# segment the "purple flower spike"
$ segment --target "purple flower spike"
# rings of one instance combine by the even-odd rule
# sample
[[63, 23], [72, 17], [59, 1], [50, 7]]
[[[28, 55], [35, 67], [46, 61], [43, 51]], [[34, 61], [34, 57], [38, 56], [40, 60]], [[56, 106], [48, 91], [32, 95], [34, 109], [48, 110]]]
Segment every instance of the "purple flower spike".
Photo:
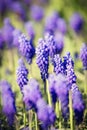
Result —
[[14, 94], [11, 89], [11, 86], [7, 81], [3, 80], [0, 82], [0, 85], [1, 96], [2, 102], [2, 109], [4, 114], [6, 115], [9, 125], [12, 125], [14, 121], [14, 117], [16, 113], [16, 108], [15, 103]]
[[52, 60], [53, 58], [56, 53], [57, 55], [57, 45], [55, 41], [54, 36], [49, 34], [50, 33], [46, 33], [45, 36], [45, 41], [48, 47], [49, 51], [49, 55]]
[[82, 29], [84, 21], [83, 20], [82, 16], [78, 13], [75, 13], [71, 16], [70, 21], [70, 25], [73, 30], [77, 33]]
[[64, 39], [63, 35], [62, 35], [58, 33], [56, 34], [55, 35], [55, 41], [57, 45], [57, 53], [60, 54], [62, 53], [64, 46]]
[[39, 39], [37, 48], [36, 49], [36, 62], [38, 66], [40, 69], [41, 77], [43, 80], [44, 81], [48, 78], [48, 74], [49, 60], [49, 50], [46, 43], [43, 39]]
[[57, 95], [55, 90], [55, 86], [56, 80], [55, 79], [55, 75], [51, 74], [50, 74], [48, 79], [49, 85], [49, 89], [52, 99], [52, 103], [55, 104], [57, 100]]
[[69, 87], [70, 86], [74, 83], [76, 83], [76, 80], [77, 78], [74, 72], [74, 63], [71, 57], [69, 51], [65, 57], [64, 55], [64, 60], [63, 64], [64, 66], [65, 72], [67, 79]]
[[72, 95], [73, 107], [75, 115], [76, 123], [78, 126], [83, 120], [84, 112], [85, 108], [84, 101], [83, 101], [81, 92], [79, 90], [77, 85], [75, 84], [73, 84], [71, 88], [72, 92]]
[[19, 36], [20, 36], [22, 32], [20, 30], [16, 29], [13, 31], [13, 44], [15, 47], [19, 47]]
[[34, 108], [36, 111], [36, 104], [38, 100], [42, 97], [42, 95], [39, 89], [39, 85], [37, 81], [34, 79], [30, 79], [27, 85], [24, 86], [22, 91], [23, 93], [23, 101], [25, 102], [27, 109], [29, 109]]
[[23, 20], [27, 19], [26, 18], [26, 14], [24, 9], [21, 3], [22, 2], [13, 2], [10, 7], [11, 10], [15, 13]]
[[55, 113], [52, 107], [48, 106], [43, 98], [42, 98], [38, 100], [37, 103], [37, 111], [38, 119], [42, 122], [42, 126], [45, 128], [47, 128], [49, 125], [54, 124], [56, 117]]
[[35, 53], [35, 50], [32, 42], [32, 38], [31, 40], [27, 40], [29, 39], [23, 34], [21, 34], [19, 38], [19, 42], [20, 44], [19, 49], [22, 55], [23, 56], [24, 56], [29, 65], [30, 64], [32, 63], [32, 59]]
[[42, 98], [38, 100], [37, 103], [37, 113], [38, 119], [42, 122], [42, 126], [45, 128], [47, 128], [49, 123], [49, 117], [48, 108], [46, 103], [44, 99]]
[[23, 89], [24, 85], [26, 85], [28, 81], [28, 77], [27, 79], [28, 74], [28, 70], [25, 66], [22, 59], [20, 59], [19, 62], [19, 66], [16, 71], [17, 77], [17, 82], [20, 87], [21, 91]]
[[54, 124], [54, 123], [56, 119], [56, 115], [52, 107], [48, 106], [49, 119], [49, 124]]
[[56, 54], [53, 59], [54, 71], [56, 74], [57, 76], [59, 73], [63, 74], [64, 73], [64, 69], [63, 65], [62, 60], [59, 55], [60, 54]]
[[45, 23], [45, 31], [53, 33], [55, 30], [57, 26], [57, 21], [59, 17], [58, 13], [57, 12], [53, 12], [51, 15], [46, 18]]
[[33, 27], [33, 23], [32, 22], [28, 22], [26, 23], [25, 24], [25, 28], [27, 32], [31, 39], [34, 39], [35, 35], [35, 32]]
[[30, 12], [31, 18], [38, 22], [39, 21], [41, 21], [44, 15], [44, 9], [41, 7], [37, 5], [32, 5], [30, 9]]
[[63, 34], [65, 34], [67, 31], [67, 26], [65, 20], [63, 18], [59, 18], [57, 22], [57, 27], [58, 31], [62, 33]]
[[6, 45], [10, 48], [14, 46], [12, 44], [13, 42], [13, 35], [12, 34], [14, 30], [14, 28], [11, 23], [9, 18], [5, 18], [4, 21], [4, 28], [3, 26], [2, 30], [4, 41], [8, 44]]
[[84, 70], [87, 70], [87, 45], [84, 43], [82, 46], [80, 53], [80, 57], [82, 61]]
[[68, 108], [69, 101], [68, 96], [69, 98], [69, 90], [67, 85], [67, 81], [64, 75], [59, 74], [56, 78], [55, 89], [56, 93], [58, 98], [61, 103], [62, 115], [66, 121], [69, 115], [69, 106]]

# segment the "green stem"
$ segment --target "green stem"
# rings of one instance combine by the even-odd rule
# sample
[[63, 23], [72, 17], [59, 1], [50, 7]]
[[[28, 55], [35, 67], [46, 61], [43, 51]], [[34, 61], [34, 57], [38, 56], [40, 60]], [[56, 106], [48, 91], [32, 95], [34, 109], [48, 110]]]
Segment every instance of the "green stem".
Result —
[[62, 115], [61, 114], [61, 102], [59, 100], [59, 129], [63, 128], [62, 127], [61, 120], [62, 116], [61, 118]]
[[36, 129], [34, 130], [38, 130], [38, 125], [37, 118], [37, 114], [35, 112], [35, 125]]
[[47, 86], [46, 86], [48, 99], [48, 103], [51, 107], [52, 106], [50, 93], [49, 90], [48, 80], [46, 80]]
[[70, 117], [70, 126], [71, 130], [75, 130], [74, 129], [73, 116], [72, 101], [72, 93], [70, 89], [69, 94], [69, 105]]
[[26, 114], [25, 105], [24, 103], [24, 108], [23, 117], [24, 127], [26, 127]]
[[29, 130], [32, 130], [32, 114], [33, 114], [31, 109], [30, 111], [29, 109]]

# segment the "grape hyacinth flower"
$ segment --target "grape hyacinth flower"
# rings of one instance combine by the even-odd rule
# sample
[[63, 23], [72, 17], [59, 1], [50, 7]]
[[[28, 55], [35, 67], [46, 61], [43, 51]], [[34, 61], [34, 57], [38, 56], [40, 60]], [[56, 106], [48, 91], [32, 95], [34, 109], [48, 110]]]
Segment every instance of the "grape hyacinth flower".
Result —
[[49, 55], [52, 60], [53, 58], [56, 53], [57, 55], [57, 45], [55, 41], [54, 36], [49, 34], [50, 33], [46, 33], [45, 36], [45, 41], [48, 47], [49, 51]]
[[26, 14], [24, 9], [21, 3], [22, 2], [15, 1], [17, 2], [12, 2], [12, 3], [10, 7], [11, 11], [12, 11], [18, 15], [21, 19], [22, 20], [26, 21], [24, 20], [26, 20]]
[[50, 74], [48, 79], [49, 87], [49, 91], [51, 95], [52, 99], [52, 104], [53, 102], [54, 106], [57, 100], [57, 95], [55, 91], [55, 82], [56, 82], [54, 74]]
[[54, 67], [54, 71], [56, 74], [57, 76], [59, 73], [63, 74], [64, 73], [64, 69], [62, 60], [59, 55], [60, 54], [56, 54], [55, 56], [54, 54], [53, 63]]
[[58, 18], [57, 25], [57, 27], [58, 31], [62, 33], [63, 34], [65, 34], [67, 31], [67, 26], [65, 20], [62, 18]]
[[57, 21], [59, 17], [58, 13], [56, 11], [54, 12], [49, 16], [46, 18], [45, 23], [45, 31], [47, 32], [54, 33], [56, 29], [57, 25]]
[[51, 108], [53, 107], [48, 106], [43, 98], [42, 98], [38, 100], [37, 103], [37, 114], [38, 118], [42, 123], [42, 128], [45, 129], [43, 128], [47, 129], [49, 125], [54, 124], [56, 117], [56, 116], [53, 109]]
[[30, 14], [32, 19], [38, 22], [39, 21], [41, 21], [44, 15], [44, 9], [40, 6], [36, 5], [32, 5], [30, 9]]
[[34, 39], [35, 35], [35, 31], [33, 25], [33, 23], [31, 22], [26, 22], [25, 24], [25, 28], [28, 34], [31, 39]]
[[4, 25], [2, 29], [2, 32], [4, 40], [7, 44], [7, 45], [9, 48], [13, 47], [12, 42], [13, 44], [13, 35], [12, 34], [14, 30], [14, 27], [13, 27], [9, 18], [5, 18], [4, 21]]
[[28, 38], [23, 34], [21, 34], [19, 38], [19, 44], [20, 42], [19, 49], [23, 57], [25, 58], [29, 65], [30, 64], [32, 63], [32, 59], [35, 53], [35, 49], [32, 42], [32, 39], [28, 40]]
[[6, 115], [9, 125], [12, 125], [14, 121], [14, 117], [16, 113], [16, 108], [15, 104], [14, 93], [12, 91], [11, 86], [7, 81], [3, 80], [1, 81], [0, 82], [0, 89], [1, 93], [2, 105], [2, 110], [5, 115]]
[[83, 101], [81, 92], [79, 90], [77, 85], [75, 84], [73, 84], [71, 88], [72, 93], [72, 97], [73, 109], [75, 114], [76, 124], [79, 125], [83, 120], [84, 113], [85, 107], [84, 101]]
[[28, 77], [27, 79], [28, 74], [28, 70], [25, 65], [22, 59], [20, 59], [19, 62], [19, 66], [16, 71], [17, 77], [17, 82], [20, 87], [21, 91], [23, 89], [24, 85], [26, 85], [28, 82]]
[[63, 35], [62, 35], [58, 33], [56, 33], [55, 36], [55, 41], [57, 45], [57, 53], [60, 54], [62, 53], [64, 46], [64, 39]]
[[19, 40], [18, 42], [19, 38], [19, 37], [22, 33], [20, 30], [16, 29], [13, 31], [13, 44], [15, 47], [19, 47]]
[[75, 13], [71, 16], [70, 21], [70, 25], [73, 30], [77, 33], [82, 29], [84, 21], [82, 17], [79, 13]]
[[55, 89], [58, 99], [61, 103], [62, 116], [63, 116], [65, 120], [67, 120], [69, 115], [69, 106], [68, 108], [69, 100], [69, 90], [67, 85], [67, 81], [64, 75], [59, 74], [59, 75], [55, 77], [56, 79], [55, 85]]
[[72, 84], [77, 82], [76, 81], [77, 78], [74, 72], [74, 63], [71, 57], [69, 51], [65, 57], [64, 55], [64, 60], [63, 64], [65, 72], [64, 71], [65, 75], [66, 73], [67, 81], [70, 88]]
[[36, 107], [37, 100], [38, 101], [42, 96], [41, 92], [39, 88], [39, 84], [38, 83], [35, 79], [31, 78], [28, 82], [27, 85], [24, 86], [22, 91], [23, 93], [23, 101], [24, 101], [27, 108], [27, 109], [31, 109], [34, 108], [36, 112], [37, 108]]
[[82, 46], [80, 53], [80, 57], [82, 61], [84, 70], [87, 70], [87, 45], [84, 43]]
[[46, 43], [43, 39], [39, 39], [37, 48], [36, 49], [36, 62], [40, 70], [41, 76], [41, 78], [43, 79], [44, 83], [45, 81], [48, 77], [48, 73], [49, 61], [49, 50]]

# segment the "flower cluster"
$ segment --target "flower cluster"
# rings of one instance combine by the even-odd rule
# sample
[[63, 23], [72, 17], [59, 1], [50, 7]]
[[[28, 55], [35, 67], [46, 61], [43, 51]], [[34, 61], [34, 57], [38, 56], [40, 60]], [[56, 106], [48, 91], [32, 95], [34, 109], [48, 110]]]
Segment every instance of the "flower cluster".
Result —
[[5, 43], [6, 41], [7, 47], [11, 48], [12, 46], [13, 48], [12, 42], [13, 44], [13, 34], [12, 36], [14, 29], [14, 28], [12, 24], [11, 23], [10, 19], [9, 18], [5, 18], [4, 21], [4, 25], [2, 29], [2, 32]]
[[80, 57], [82, 61], [84, 70], [87, 70], [87, 45], [84, 43], [81, 49], [80, 56]]
[[75, 115], [76, 123], [78, 125], [82, 122], [84, 114], [85, 107], [84, 102], [82, 98], [82, 95], [79, 89], [78, 90], [78, 86], [75, 84], [73, 84], [71, 88], [72, 92], [72, 97], [73, 107]]
[[84, 21], [83, 20], [82, 16], [78, 13], [75, 13], [71, 16], [70, 21], [70, 25], [72, 29], [76, 32], [78, 32], [82, 29]]
[[37, 5], [32, 5], [30, 9], [30, 12], [31, 18], [35, 20], [36, 21], [41, 21], [44, 15], [44, 11], [43, 8]]
[[68, 97], [69, 91], [67, 86], [67, 82], [66, 79], [64, 75], [58, 74], [60, 75], [54, 76], [56, 75], [50, 75], [49, 78], [49, 89], [52, 94], [55, 94], [55, 96], [51, 98], [55, 98], [53, 99], [54, 101], [56, 96], [57, 97], [56, 101], [57, 99], [61, 102], [61, 106], [62, 114], [65, 120], [66, 119], [68, 118], [69, 110], [68, 105], [69, 101]]
[[54, 36], [49, 34], [50, 33], [46, 33], [45, 36], [45, 41], [48, 47], [49, 51], [49, 55], [52, 60], [53, 58], [56, 53], [57, 55], [57, 45], [55, 41]]
[[1, 93], [2, 105], [2, 110], [5, 115], [6, 115], [9, 125], [12, 125], [14, 121], [14, 117], [16, 113], [16, 108], [15, 103], [14, 94], [11, 89], [11, 86], [7, 81], [3, 80], [1, 81], [0, 82], [0, 89]]
[[28, 77], [28, 70], [23, 62], [23, 60], [21, 58], [19, 61], [19, 66], [16, 71], [17, 77], [17, 82], [20, 87], [21, 91], [23, 88], [23, 86], [27, 84], [28, 80], [27, 75]]
[[69, 51], [65, 57], [64, 55], [64, 63], [63, 61], [65, 73], [66, 74], [68, 83], [70, 86], [74, 83], [76, 83], [76, 80], [77, 78], [74, 72], [74, 63], [71, 57]]
[[36, 106], [37, 101], [42, 97], [42, 95], [39, 89], [39, 85], [37, 81], [35, 79], [32, 78], [28, 81], [27, 85], [24, 86], [22, 91], [23, 95], [23, 101], [25, 102], [27, 109], [31, 109], [34, 108], [36, 110], [37, 109]]
[[15, 47], [19, 47], [19, 41], [18, 41], [20, 34], [21, 36], [21, 31], [17, 29], [14, 29], [13, 34], [13, 44]]
[[64, 69], [62, 60], [59, 55], [60, 54], [56, 54], [53, 59], [54, 71], [56, 74], [57, 76], [59, 73], [63, 73]]
[[27, 32], [31, 39], [34, 39], [35, 35], [35, 30], [34, 30], [32, 22], [29, 22], [25, 23], [25, 28]]
[[53, 12], [51, 15], [46, 18], [45, 23], [45, 31], [47, 32], [54, 33], [55, 30], [57, 26], [57, 22], [58, 18], [59, 17], [57, 12]]
[[43, 39], [39, 39], [37, 48], [36, 49], [36, 62], [38, 66], [40, 69], [41, 77], [43, 80], [44, 81], [48, 78], [48, 74], [49, 60], [49, 50], [47, 46], [45, 41]]
[[19, 49], [21, 53], [23, 57], [24, 56], [28, 63], [31, 64], [32, 63], [32, 59], [35, 53], [35, 50], [32, 42], [32, 38], [31, 40], [27, 40], [29, 39], [23, 34], [21, 34], [19, 38], [19, 44], [20, 42]]
[[48, 106], [43, 98], [41, 99], [39, 99], [37, 103], [37, 114], [38, 118], [43, 124], [42, 123], [42, 128], [46, 129], [46, 127], [47, 129], [50, 124], [54, 124], [56, 117], [56, 116], [52, 107]]
[[57, 27], [58, 31], [62, 33], [63, 34], [65, 34], [67, 31], [67, 26], [65, 20], [63, 18], [59, 18], [57, 22]]

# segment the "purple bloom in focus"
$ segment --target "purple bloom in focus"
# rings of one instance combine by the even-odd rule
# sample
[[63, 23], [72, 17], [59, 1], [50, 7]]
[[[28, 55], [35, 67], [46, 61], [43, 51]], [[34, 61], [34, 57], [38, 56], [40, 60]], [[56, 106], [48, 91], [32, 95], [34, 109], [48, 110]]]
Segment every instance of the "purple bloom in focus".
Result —
[[25, 24], [25, 28], [27, 32], [31, 39], [34, 39], [35, 35], [35, 29], [34, 31], [33, 23], [32, 22], [28, 22], [26, 23]]
[[19, 44], [20, 42], [19, 49], [21, 53], [23, 57], [24, 55], [24, 57], [28, 63], [29, 64], [30, 64], [32, 63], [32, 59], [35, 53], [35, 49], [32, 42], [32, 39], [28, 40], [28, 38], [23, 34], [21, 34], [19, 38]]
[[24, 86], [22, 91], [23, 93], [23, 101], [25, 102], [27, 109], [30, 109], [35, 108], [35, 111], [37, 109], [36, 106], [37, 101], [42, 97], [41, 91], [40, 91], [38, 82], [34, 79], [30, 79], [28, 82], [28, 84]]
[[36, 49], [36, 62], [40, 70], [41, 76], [41, 77], [43, 80], [44, 81], [48, 78], [48, 74], [49, 60], [49, 50], [46, 43], [43, 39], [39, 39], [37, 48]]
[[36, 5], [32, 5], [30, 9], [30, 12], [31, 18], [38, 22], [39, 21], [41, 21], [44, 15], [44, 9], [40, 6]]
[[62, 59], [60, 58], [59, 54], [56, 54], [53, 59], [54, 71], [56, 74], [57, 76], [59, 73], [63, 74], [64, 70]]
[[65, 34], [67, 31], [67, 26], [65, 20], [62, 18], [58, 18], [57, 25], [57, 27], [58, 31], [62, 33], [63, 34]]
[[21, 58], [19, 61], [19, 66], [16, 71], [17, 77], [17, 82], [20, 87], [21, 91], [23, 89], [24, 85], [26, 85], [28, 81], [28, 77], [27, 79], [28, 74], [28, 70], [24, 64], [23, 60]]
[[19, 37], [22, 33], [20, 30], [16, 29], [13, 31], [13, 44], [15, 47], [19, 47]]
[[72, 92], [72, 97], [73, 107], [75, 115], [76, 123], [78, 126], [83, 120], [84, 112], [85, 108], [84, 101], [83, 101], [81, 92], [79, 90], [77, 85], [75, 84], [73, 84], [71, 88]]
[[46, 18], [45, 23], [45, 31], [52, 32], [54, 32], [57, 26], [57, 21], [59, 17], [59, 16], [57, 12], [53, 12], [51, 15]]
[[70, 21], [70, 25], [72, 29], [76, 32], [78, 32], [82, 29], [84, 21], [83, 20], [82, 16], [78, 13], [75, 13], [71, 16]]
[[7, 81], [3, 80], [1, 81], [0, 82], [0, 89], [1, 93], [2, 105], [2, 110], [5, 115], [6, 115], [9, 125], [12, 125], [14, 121], [14, 117], [16, 113], [16, 108], [15, 103], [14, 94], [11, 89], [11, 86]]
[[80, 57], [82, 61], [84, 70], [87, 70], [87, 45], [84, 43], [82, 46], [80, 53]]
[[64, 62], [63, 63], [65, 71], [66, 77], [67, 77], [68, 85], [70, 85], [70, 86], [74, 83], [76, 83], [76, 80], [77, 78], [74, 71], [74, 63], [71, 57], [69, 51], [65, 57], [64, 55]]
[[45, 41], [48, 47], [49, 51], [49, 55], [52, 60], [53, 58], [56, 53], [57, 55], [57, 45], [55, 41], [54, 36], [49, 34], [50, 33], [46, 33], [45, 36]]
[[11, 23], [9, 18], [5, 18], [4, 21], [4, 25], [2, 29], [2, 32], [4, 40], [9, 48], [10, 48], [14, 45], [12, 45], [13, 41], [13, 35], [12, 34], [14, 30], [14, 28]]

